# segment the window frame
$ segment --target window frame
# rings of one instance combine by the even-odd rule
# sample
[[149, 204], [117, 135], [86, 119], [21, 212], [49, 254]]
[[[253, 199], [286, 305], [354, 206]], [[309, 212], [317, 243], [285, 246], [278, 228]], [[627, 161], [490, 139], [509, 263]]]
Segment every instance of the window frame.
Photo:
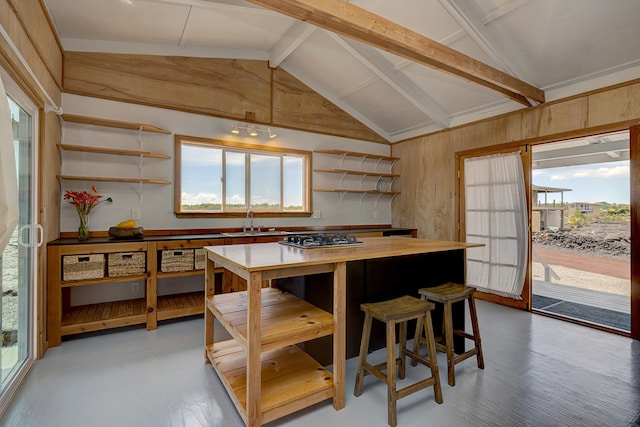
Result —
[[[246, 217], [247, 211], [251, 209], [256, 217], [310, 217], [313, 211], [312, 204], [312, 152], [310, 151], [229, 141], [183, 135], [175, 135], [174, 140], [174, 212], [177, 218], [219, 217]], [[183, 211], [181, 202], [182, 186], [182, 148], [183, 144], [207, 146], [252, 154], [265, 155], [280, 155], [281, 173], [280, 182], [281, 200], [284, 196], [283, 191], [284, 183], [283, 156], [290, 155], [304, 158], [303, 173], [303, 210], [287, 211], [282, 205], [279, 210], [269, 210], [248, 208], [248, 209], [240, 209], [224, 210], [225, 202], [223, 198], [222, 211], [207, 211], [203, 210]], [[245, 183], [246, 193], [246, 203], [250, 205], [250, 183], [247, 179]], [[245, 177], [249, 178], [250, 161], [246, 161], [245, 170]], [[223, 178], [225, 173], [225, 156], [223, 151]]]

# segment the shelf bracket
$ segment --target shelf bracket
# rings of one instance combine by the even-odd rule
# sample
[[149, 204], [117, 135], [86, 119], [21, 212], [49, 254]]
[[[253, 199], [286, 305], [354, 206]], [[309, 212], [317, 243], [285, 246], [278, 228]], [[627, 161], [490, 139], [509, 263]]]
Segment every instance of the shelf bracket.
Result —
[[363, 189], [363, 185], [364, 181], [367, 176], [366, 174], [365, 174], [361, 176], [360, 183], [360, 189]]
[[360, 197], [360, 207], [362, 207], [362, 203], [367, 194], [368, 193], [363, 193]]
[[363, 171], [364, 167], [364, 163], [367, 158], [367, 156], [365, 155], [363, 155], [361, 160], [360, 163], [360, 171]]
[[378, 194], [376, 199], [374, 203], [375, 209], [379, 208], [378, 207], [378, 202], [381, 197], [382, 197], [382, 193], [380, 194]]
[[343, 188], [344, 188], [344, 180], [347, 175], [347, 173], [345, 172], [341, 174], [340, 179], [340, 187]]
[[389, 172], [390, 174], [393, 173], [393, 168], [397, 162], [399, 160], [392, 160], [389, 164]]
[[345, 153], [340, 156], [340, 168], [341, 168], [345, 167], [343, 165], [344, 161], [347, 156], [347, 153]]
[[344, 192], [339, 193], [340, 201], [340, 207], [342, 207], [343, 200], [344, 198], [347, 193], [346, 191]]

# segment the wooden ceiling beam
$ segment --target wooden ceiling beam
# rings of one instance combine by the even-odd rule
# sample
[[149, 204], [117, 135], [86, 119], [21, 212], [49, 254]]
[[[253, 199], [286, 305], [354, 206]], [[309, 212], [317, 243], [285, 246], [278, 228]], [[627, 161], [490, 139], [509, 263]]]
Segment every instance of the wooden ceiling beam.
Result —
[[498, 92], [509, 98], [527, 106], [531, 106], [530, 99], [540, 103], [545, 102], [545, 95], [543, 91], [510, 75], [441, 44], [420, 34], [344, 0], [247, 0], [250, 2], [359, 41], [413, 61], [448, 73]]

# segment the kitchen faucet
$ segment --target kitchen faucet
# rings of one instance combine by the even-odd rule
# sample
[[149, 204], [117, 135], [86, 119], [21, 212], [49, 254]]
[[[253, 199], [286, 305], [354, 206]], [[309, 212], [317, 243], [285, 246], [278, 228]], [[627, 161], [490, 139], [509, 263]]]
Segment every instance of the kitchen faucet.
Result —
[[[250, 219], [250, 232], [253, 233], [254, 231], [254, 226], [253, 221], [254, 215], [253, 217], [253, 212], [250, 208], [247, 212], [246, 218]], [[246, 232], [246, 225], [245, 223], [244, 231]]]

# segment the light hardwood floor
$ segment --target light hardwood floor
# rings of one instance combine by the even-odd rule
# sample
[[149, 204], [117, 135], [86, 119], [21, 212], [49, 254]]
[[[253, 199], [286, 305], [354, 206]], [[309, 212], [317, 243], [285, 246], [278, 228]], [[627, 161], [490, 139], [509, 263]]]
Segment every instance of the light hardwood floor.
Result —
[[[438, 357], [444, 400], [442, 406], [435, 403], [431, 388], [398, 401], [398, 426], [640, 426], [640, 342], [557, 320], [478, 301], [479, 318], [486, 368], [478, 371], [474, 358], [456, 366], [456, 387], [449, 387], [446, 382], [446, 361], [440, 352]], [[107, 426], [202, 426], [232, 427], [244, 425], [209, 364], [204, 364], [203, 335], [203, 319], [197, 318], [163, 325], [155, 331], [135, 329], [67, 341], [52, 350], [35, 366], [12, 404], [0, 420], [2, 426], [62, 426], [66, 427]], [[370, 376], [366, 378], [362, 396], [353, 397], [354, 376], [357, 359], [347, 361], [346, 408], [336, 412], [328, 401], [271, 423], [269, 427], [386, 426], [386, 386]], [[425, 371], [419, 364], [416, 368], [409, 367], [407, 381], [413, 381]], [[374, 355], [384, 361], [384, 353], [378, 350]]]

